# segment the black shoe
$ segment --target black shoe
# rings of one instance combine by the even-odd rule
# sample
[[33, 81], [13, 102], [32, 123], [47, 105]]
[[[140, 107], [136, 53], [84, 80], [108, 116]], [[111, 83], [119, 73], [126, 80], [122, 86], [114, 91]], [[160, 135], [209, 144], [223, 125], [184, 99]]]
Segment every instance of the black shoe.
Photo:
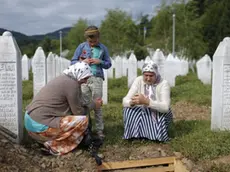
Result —
[[42, 148], [40, 148], [40, 150], [41, 154], [47, 156], [52, 155], [50, 152], [50, 150], [44, 147]]

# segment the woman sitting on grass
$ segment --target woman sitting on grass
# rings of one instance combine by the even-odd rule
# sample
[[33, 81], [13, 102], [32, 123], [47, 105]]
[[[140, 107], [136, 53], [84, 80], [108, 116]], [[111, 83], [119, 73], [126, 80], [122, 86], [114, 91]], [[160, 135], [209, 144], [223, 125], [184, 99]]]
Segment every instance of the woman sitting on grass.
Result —
[[[86, 83], [88, 78], [92, 75], [89, 65], [84, 62], [78, 62], [71, 66], [67, 69], [63, 71], [63, 74], [57, 77], [44, 86], [34, 98], [32, 102], [27, 106], [24, 121], [25, 127], [28, 131], [29, 135], [37, 141], [43, 144], [46, 149], [42, 151], [55, 155], [60, 155], [65, 154], [71, 151], [79, 145], [83, 138], [88, 127], [88, 119], [84, 111], [81, 101], [81, 84]], [[102, 103], [102, 100], [95, 100], [91, 105], [97, 108], [101, 107]]]
[[168, 128], [169, 124], [172, 120], [172, 113], [170, 109], [170, 86], [166, 80], [162, 79], [158, 71], [158, 66], [151, 61], [143, 65], [142, 72], [142, 76], [137, 77], [134, 81], [127, 95], [123, 99], [123, 103], [124, 111], [123, 109], [124, 127], [124, 139], [139, 138], [144, 138], [152, 140], [165, 142], [169, 140], [168, 133]]

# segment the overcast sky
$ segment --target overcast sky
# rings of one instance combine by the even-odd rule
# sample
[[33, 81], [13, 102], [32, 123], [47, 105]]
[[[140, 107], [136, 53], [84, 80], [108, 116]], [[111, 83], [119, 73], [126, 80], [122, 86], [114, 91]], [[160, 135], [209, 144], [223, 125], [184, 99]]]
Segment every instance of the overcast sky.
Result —
[[27, 35], [42, 34], [55, 31], [60, 29], [64, 27], [72, 26], [81, 17], [86, 18], [93, 24], [99, 26], [101, 20], [103, 20], [106, 13], [106, 9], [110, 9], [119, 8], [124, 10], [130, 13], [135, 19], [141, 12], [144, 14], [152, 13], [156, 6], [160, 4], [162, 0], [0, 0], [0, 28], [17, 31], [23, 33]]

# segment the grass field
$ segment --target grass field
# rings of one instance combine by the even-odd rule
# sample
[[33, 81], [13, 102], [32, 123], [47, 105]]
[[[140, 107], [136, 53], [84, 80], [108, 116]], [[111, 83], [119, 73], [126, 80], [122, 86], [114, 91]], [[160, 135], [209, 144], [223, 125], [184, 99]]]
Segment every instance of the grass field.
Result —
[[[212, 132], [210, 129], [210, 120], [176, 120], [170, 129], [171, 141], [167, 143], [172, 151], [181, 152], [186, 157], [191, 160], [196, 164], [202, 164], [208, 170], [213, 172], [216, 171], [230, 171], [230, 164], [221, 164], [212, 163], [212, 160], [230, 154], [230, 132]], [[120, 146], [130, 144], [122, 139], [123, 129], [122, 104], [121, 106], [122, 99], [126, 94], [128, 90], [127, 85], [127, 77], [123, 77], [118, 79], [109, 79], [108, 84], [108, 96], [109, 104], [103, 106], [103, 110], [105, 125], [105, 129], [106, 139], [105, 144], [115, 144]], [[203, 105], [209, 107], [211, 106], [211, 86], [203, 85], [197, 78], [196, 74], [191, 72], [186, 76], [181, 76], [176, 78], [176, 86], [171, 89], [172, 106], [179, 101], [184, 101], [198, 106]], [[32, 95], [32, 80], [23, 82], [23, 108], [31, 101]], [[153, 144], [149, 141], [145, 141], [143, 142], [136, 142], [132, 144]], [[190, 115], [189, 113], [184, 115]]]

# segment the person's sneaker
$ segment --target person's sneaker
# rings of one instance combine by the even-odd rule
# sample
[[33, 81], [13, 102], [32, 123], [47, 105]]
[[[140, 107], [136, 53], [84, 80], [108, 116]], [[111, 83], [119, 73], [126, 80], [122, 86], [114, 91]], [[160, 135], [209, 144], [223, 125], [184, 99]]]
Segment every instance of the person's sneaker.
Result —
[[105, 134], [104, 136], [103, 131], [98, 131], [97, 134], [99, 138], [104, 139], [105, 138]]

